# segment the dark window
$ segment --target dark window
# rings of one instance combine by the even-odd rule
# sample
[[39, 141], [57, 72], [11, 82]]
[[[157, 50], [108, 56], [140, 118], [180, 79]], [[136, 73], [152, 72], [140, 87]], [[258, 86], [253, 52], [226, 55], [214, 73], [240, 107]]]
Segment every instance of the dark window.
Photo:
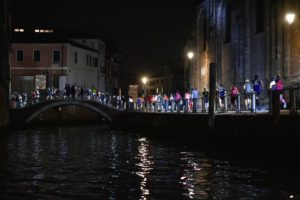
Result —
[[106, 73], [106, 67], [101, 67], [100, 70], [101, 73]]
[[34, 53], [33, 58], [34, 56], [33, 60], [34, 58], [34, 62], [40, 62], [40, 50], [34, 50]]
[[89, 56], [89, 66], [92, 66], [92, 56]]
[[227, 43], [231, 41], [231, 8], [230, 4], [227, 4], [226, 9], [225, 27], [225, 41], [223, 42]]
[[76, 65], [78, 61], [78, 53], [76, 51], [74, 54], [74, 61]]
[[60, 51], [58, 50], [54, 50], [53, 53], [53, 62], [55, 63], [60, 62]]
[[257, 0], [256, 1], [256, 33], [263, 32], [264, 30], [264, 6], [263, 2], [265, 1]]
[[86, 55], [86, 66], [90, 65], [89, 64], [89, 55]]
[[17, 50], [17, 61], [23, 61], [23, 50]]
[[98, 67], [98, 58], [96, 56], [95, 61], [95, 65], [93, 66]]

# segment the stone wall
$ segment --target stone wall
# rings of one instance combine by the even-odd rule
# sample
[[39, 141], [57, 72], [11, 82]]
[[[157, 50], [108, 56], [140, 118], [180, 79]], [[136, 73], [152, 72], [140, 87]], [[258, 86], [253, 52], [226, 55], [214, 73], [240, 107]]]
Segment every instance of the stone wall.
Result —
[[[298, 37], [300, 32], [300, 16], [296, 18], [294, 23], [290, 26], [285, 22], [284, 17], [288, 10], [300, 11], [300, 1], [285, 1], [263, 0], [259, 1], [249, 0], [242, 1], [232, 0], [204, 0], [199, 4], [197, 17], [196, 32], [198, 56], [196, 58], [200, 69], [208, 67], [211, 62], [216, 62], [218, 67], [217, 74], [217, 83], [223, 83], [227, 89], [234, 81], [240, 89], [246, 78], [253, 79], [255, 74], [259, 75], [265, 86], [269, 85], [271, 78], [277, 74], [282, 77], [285, 85], [297, 82], [300, 82], [300, 38]], [[196, 85], [202, 88], [208, 85], [208, 81], [207, 76], [200, 76]], [[206, 43], [206, 49], [202, 48], [204, 43]], [[207, 57], [202, 56], [207, 52]], [[265, 93], [269, 87], [265, 87]], [[194, 77], [189, 78], [193, 81]], [[190, 75], [195, 76], [195, 74]]]
[[8, 124], [8, 113], [9, 83], [9, 67], [8, 60], [9, 38], [9, 29], [8, 0], [4, 0], [0, 1], [0, 127], [4, 126]]

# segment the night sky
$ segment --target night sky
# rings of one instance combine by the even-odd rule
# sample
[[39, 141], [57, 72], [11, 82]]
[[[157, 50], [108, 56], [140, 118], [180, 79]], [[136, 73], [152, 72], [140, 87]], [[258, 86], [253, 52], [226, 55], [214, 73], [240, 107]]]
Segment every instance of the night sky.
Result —
[[106, 38], [119, 42], [120, 50], [126, 57], [126, 63], [127, 67], [130, 72], [152, 72], [157, 70], [161, 65], [173, 60], [183, 58], [183, 47], [189, 35], [190, 28], [195, 17], [195, 12], [196, 8], [194, 0], [181, 0], [181, 3], [174, 3], [174, 1], [160, 0], [119, 1], [89, 0], [80, 1], [60, 0], [28, 0], [24, 1], [16, 0], [12, 0], [12, 24], [16, 26], [34, 27], [36, 26], [62, 28], [74, 30], [78, 30], [82, 32], [99, 34]]

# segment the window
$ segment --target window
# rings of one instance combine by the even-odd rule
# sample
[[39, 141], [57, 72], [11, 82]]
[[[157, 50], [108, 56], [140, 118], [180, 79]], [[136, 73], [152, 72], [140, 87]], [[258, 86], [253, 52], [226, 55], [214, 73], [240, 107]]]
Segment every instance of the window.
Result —
[[23, 50], [17, 50], [17, 61], [23, 61]]
[[34, 50], [33, 56], [34, 62], [40, 62], [40, 50]]
[[76, 51], [74, 54], [74, 61], [76, 65], [78, 61], [78, 53]]
[[101, 67], [100, 70], [101, 73], [106, 73], [106, 67]]
[[89, 66], [92, 66], [92, 56], [89, 56]]
[[53, 53], [53, 62], [55, 63], [60, 62], [60, 51], [58, 50], [54, 50]]
[[96, 56], [95, 61], [95, 65], [93, 66], [98, 67], [98, 58]]
[[86, 66], [90, 65], [89, 64], [89, 55], [86, 55]]

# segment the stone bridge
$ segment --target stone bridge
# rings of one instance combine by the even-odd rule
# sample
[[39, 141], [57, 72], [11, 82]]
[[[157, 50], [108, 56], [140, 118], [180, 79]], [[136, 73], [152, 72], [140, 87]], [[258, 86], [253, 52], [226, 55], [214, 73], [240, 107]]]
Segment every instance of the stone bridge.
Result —
[[11, 109], [10, 112], [10, 120], [12, 124], [21, 125], [25, 125], [30, 123], [31, 122], [41, 114], [52, 108], [65, 106], [72, 105], [83, 107], [92, 111], [103, 117], [107, 122], [112, 123], [113, 123], [117, 116], [121, 114], [124, 111], [98, 102], [97, 101], [85, 100], [78, 100], [64, 99], [62, 100], [50, 100], [31, 105], [27, 107], [19, 109]]

